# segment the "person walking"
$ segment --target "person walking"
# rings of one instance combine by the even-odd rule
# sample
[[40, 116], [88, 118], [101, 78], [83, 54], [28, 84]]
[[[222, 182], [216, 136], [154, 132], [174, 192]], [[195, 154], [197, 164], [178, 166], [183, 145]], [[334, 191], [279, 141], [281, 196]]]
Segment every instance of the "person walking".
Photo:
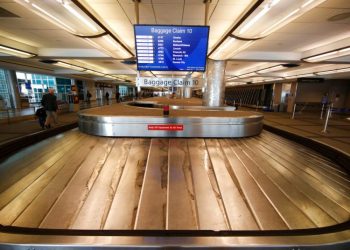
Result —
[[87, 93], [87, 103], [90, 103], [90, 99], [92, 95], [91, 94], [88, 90]]
[[41, 103], [43, 106], [46, 112], [47, 117], [46, 118], [45, 124], [45, 128], [51, 128], [51, 127], [52, 119], [54, 123], [57, 124], [57, 112], [56, 114], [58, 107], [57, 102], [57, 98], [54, 94], [54, 89], [50, 88], [48, 93], [45, 94], [42, 99]]
[[120, 94], [117, 90], [116, 95], [116, 102], [119, 103], [120, 101]]
[[109, 92], [107, 91], [105, 95], [106, 101], [108, 105], [109, 103]]

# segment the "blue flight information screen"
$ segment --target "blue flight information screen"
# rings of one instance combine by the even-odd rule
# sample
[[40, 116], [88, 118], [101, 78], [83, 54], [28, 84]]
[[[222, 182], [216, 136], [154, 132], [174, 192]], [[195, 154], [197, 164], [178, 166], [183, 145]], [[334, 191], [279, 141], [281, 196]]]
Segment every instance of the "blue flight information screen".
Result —
[[141, 71], [205, 71], [206, 67], [206, 60], [208, 45], [209, 26], [183, 26], [141, 25], [134, 25], [137, 62], [137, 69]]

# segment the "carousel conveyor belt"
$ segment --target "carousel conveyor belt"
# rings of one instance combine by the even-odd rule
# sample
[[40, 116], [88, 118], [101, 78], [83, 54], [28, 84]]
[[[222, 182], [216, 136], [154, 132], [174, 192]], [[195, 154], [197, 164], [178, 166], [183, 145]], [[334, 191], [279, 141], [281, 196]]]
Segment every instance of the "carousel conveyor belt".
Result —
[[[349, 222], [350, 215], [350, 176], [343, 168], [313, 150], [264, 130], [259, 136], [237, 139], [151, 138], [110, 138], [88, 135], [73, 129], [30, 146], [13, 155], [0, 164], [0, 224], [4, 226], [44, 229], [63, 229], [110, 230], [186, 230], [192, 232], [204, 230], [223, 231], [281, 231], [306, 230], [332, 227]], [[158, 245], [176, 245], [176, 237], [159, 243], [161, 237], [145, 242], [143, 238], [103, 237], [90, 237], [23, 235], [12, 233], [0, 232], [0, 244], [10, 243], [51, 244], [81, 244]], [[187, 239], [177, 244], [220, 246], [224, 245], [275, 244], [319, 244], [350, 239], [349, 229], [337, 234], [328, 234], [324, 237], [292, 237], [258, 238], [250, 237], [221, 239], [217, 242], [215, 237], [201, 238], [194, 243]]]

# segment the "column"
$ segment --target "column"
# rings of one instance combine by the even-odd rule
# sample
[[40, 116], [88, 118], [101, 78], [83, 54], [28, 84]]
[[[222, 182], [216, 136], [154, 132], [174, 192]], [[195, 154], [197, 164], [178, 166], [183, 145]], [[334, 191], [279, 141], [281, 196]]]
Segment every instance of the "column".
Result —
[[279, 112], [280, 110], [281, 101], [282, 95], [282, 83], [276, 83], [274, 84], [273, 95], [273, 108], [275, 112]]
[[184, 87], [183, 90], [183, 96], [186, 100], [186, 98], [191, 98], [192, 96], [192, 88], [190, 87]]
[[8, 78], [10, 83], [9, 85], [12, 98], [11, 105], [12, 106], [15, 108], [21, 108], [21, 102], [19, 90], [17, 80], [16, 71], [14, 70], [9, 70], [8, 73]]
[[181, 87], [177, 87], [176, 96], [178, 98], [184, 99], [182, 98], [184, 98], [183, 93], [183, 88]]
[[299, 83], [295, 82], [292, 82], [291, 84], [290, 95], [288, 97], [287, 108], [287, 112], [292, 113], [293, 111], [294, 106], [296, 97], [297, 89], [297, 84]]
[[222, 106], [224, 105], [225, 85], [224, 79], [225, 73], [226, 61], [219, 61], [208, 59], [207, 72], [207, 80], [206, 89], [204, 94], [203, 105], [212, 107], [213, 106]]
[[97, 90], [95, 84], [96, 83], [92, 80], [86, 80], [84, 81], [86, 88], [86, 90], [90, 92], [91, 96], [90, 100], [93, 101], [95, 101], [97, 96]]

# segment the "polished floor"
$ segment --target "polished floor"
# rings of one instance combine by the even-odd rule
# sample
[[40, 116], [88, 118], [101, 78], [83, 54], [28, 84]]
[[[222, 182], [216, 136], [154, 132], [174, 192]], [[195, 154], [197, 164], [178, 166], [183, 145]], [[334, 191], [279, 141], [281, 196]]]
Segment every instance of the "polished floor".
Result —
[[311, 150], [278, 136], [265, 131], [259, 136], [241, 139], [178, 139], [109, 138], [97, 137], [84, 134], [75, 129], [46, 140], [25, 149], [0, 164], [0, 224], [17, 226], [49, 228], [110, 229], [210, 229], [214, 230], [291, 229], [323, 227], [347, 221], [350, 217], [350, 176], [338, 166]]

